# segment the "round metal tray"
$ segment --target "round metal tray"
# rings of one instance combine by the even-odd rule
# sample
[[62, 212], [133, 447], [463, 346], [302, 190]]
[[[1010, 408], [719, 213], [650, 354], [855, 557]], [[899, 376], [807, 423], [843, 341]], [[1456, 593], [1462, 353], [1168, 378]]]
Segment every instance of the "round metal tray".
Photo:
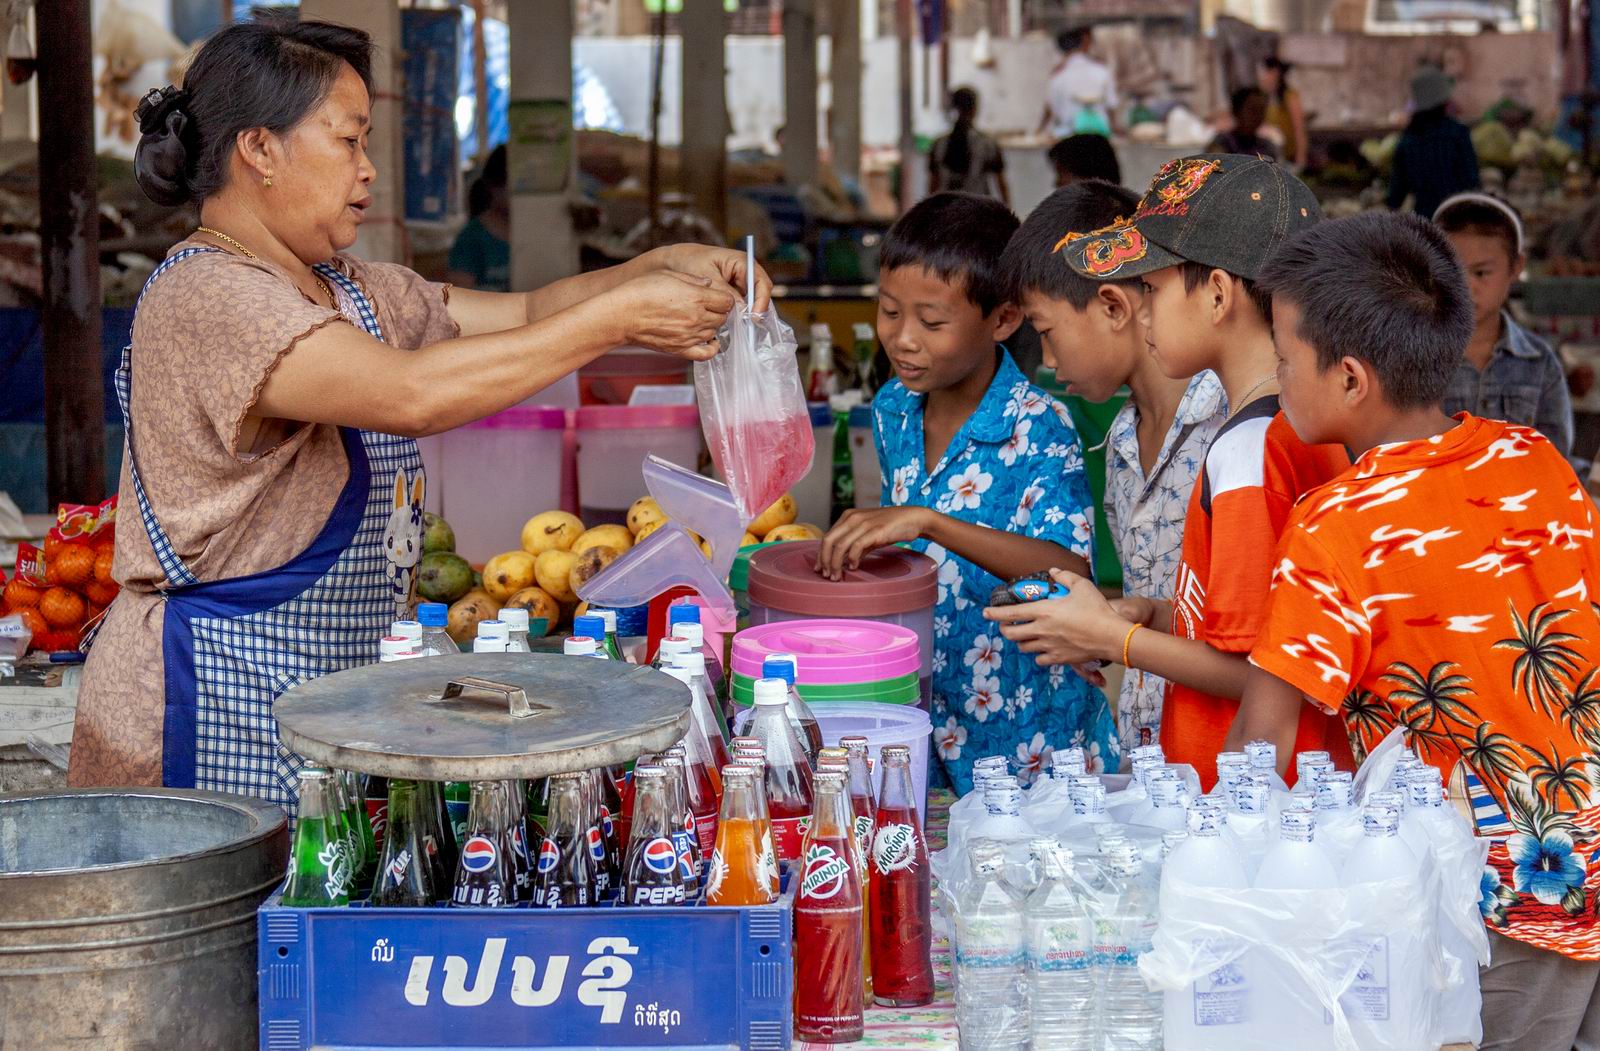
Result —
[[334, 767], [390, 777], [442, 780], [533, 778], [627, 762], [644, 752], [665, 750], [683, 737], [689, 727], [691, 695], [687, 686], [660, 672], [619, 662], [536, 654], [467, 654], [371, 665], [324, 676], [288, 691], [273, 706], [283, 744], [312, 761]]

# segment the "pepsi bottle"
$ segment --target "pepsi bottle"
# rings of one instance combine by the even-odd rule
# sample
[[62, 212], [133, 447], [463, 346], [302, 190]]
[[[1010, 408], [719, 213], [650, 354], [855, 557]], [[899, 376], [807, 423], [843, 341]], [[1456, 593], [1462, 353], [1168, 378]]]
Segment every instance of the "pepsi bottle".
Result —
[[669, 803], [669, 816], [674, 844], [680, 858], [680, 871], [686, 894], [692, 898], [700, 892], [700, 852], [695, 816], [688, 801], [686, 765], [680, 750], [674, 747], [659, 762], [668, 774], [667, 796]]
[[687, 897], [682, 878], [678, 848], [673, 841], [668, 772], [660, 766], [642, 765], [635, 767], [633, 775], [633, 802], [631, 834], [624, 867], [623, 905], [682, 905]]
[[518, 902], [532, 901], [535, 863], [530, 845], [541, 842], [545, 839], [544, 825], [538, 824], [539, 834], [536, 840], [529, 833], [530, 820], [527, 814], [527, 797], [523, 781], [506, 781], [503, 795], [509, 852], [513, 870], [514, 900]]
[[605, 875], [605, 889], [616, 890], [621, 884], [622, 845], [620, 841], [618, 824], [621, 813], [621, 798], [608, 773], [602, 769], [596, 769], [589, 772], [590, 785], [596, 808], [597, 827], [602, 838], [604, 858], [597, 859], [598, 867]]
[[510, 841], [506, 828], [505, 782], [478, 781], [471, 784], [470, 805], [460, 848], [451, 905], [459, 907], [507, 907], [514, 903], [515, 874], [509, 853]]
[[549, 798], [550, 808], [547, 834], [540, 846], [533, 876], [533, 906], [541, 908], [581, 907], [591, 904], [591, 894], [594, 883], [594, 869], [583, 805], [583, 774], [568, 773], [552, 776], [549, 780]]

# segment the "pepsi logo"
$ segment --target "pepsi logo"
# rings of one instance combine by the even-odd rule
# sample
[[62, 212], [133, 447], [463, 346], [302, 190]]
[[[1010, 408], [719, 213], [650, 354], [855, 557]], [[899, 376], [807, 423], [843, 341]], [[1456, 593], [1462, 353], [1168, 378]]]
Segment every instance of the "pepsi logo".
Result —
[[598, 828], [590, 828], [587, 832], [587, 840], [591, 857], [596, 861], [603, 861], [606, 856], [606, 848], [603, 836]]
[[656, 838], [648, 842], [641, 851], [645, 865], [651, 871], [663, 875], [672, 873], [678, 862], [678, 855], [670, 840], [663, 838]]
[[560, 862], [560, 849], [552, 839], [545, 838], [542, 843], [539, 854], [537, 867], [540, 873], [547, 873], [553, 871]]
[[611, 813], [606, 805], [601, 804], [599, 808], [602, 829], [605, 837], [609, 839], [613, 834], [613, 818]]
[[492, 840], [481, 836], [471, 836], [460, 850], [460, 861], [463, 868], [470, 873], [481, 873], [487, 871], [498, 863], [498, 851]]

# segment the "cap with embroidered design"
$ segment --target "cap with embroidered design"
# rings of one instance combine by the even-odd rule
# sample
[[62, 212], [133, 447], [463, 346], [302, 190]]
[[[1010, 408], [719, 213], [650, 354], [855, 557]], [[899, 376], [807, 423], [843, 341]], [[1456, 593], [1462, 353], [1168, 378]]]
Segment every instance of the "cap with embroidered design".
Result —
[[1055, 249], [1073, 270], [1094, 280], [1125, 280], [1193, 261], [1253, 280], [1279, 245], [1321, 219], [1321, 210], [1312, 192], [1286, 168], [1266, 158], [1217, 153], [1177, 159], [1162, 166], [1133, 215], [1096, 232], [1066, 235]]

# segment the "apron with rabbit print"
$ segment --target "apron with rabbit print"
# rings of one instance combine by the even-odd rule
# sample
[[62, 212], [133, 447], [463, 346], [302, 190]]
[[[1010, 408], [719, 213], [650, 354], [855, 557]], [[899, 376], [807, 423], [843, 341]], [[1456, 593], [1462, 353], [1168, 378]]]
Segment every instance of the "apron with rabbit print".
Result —
[[[201, 582], [175, 551], [146, 493], [136, 462], [137, 439], [129, 410], [131, 386], [130, 348], [124, 348], [116, 389], [125, 419], [132, 480], [140, 516], [165, 574], [163, 636], [165, 675], [163, 783], [168, 786], [226, 791], [270, 800], [295, 813], [296, 775], [304, 760], [280, 744], [271, 710], [274, 700], [290, 688], [320, 676], [376, 661], [377, 643], [393, 620], [409, 611], [421, 544], [424, 483], [421, 460], [415, 440], [341, 427], [350, 475], [323, 527], [307, 548], [276, 569], [242, 577]], [[315, 268], [337, 292], [341, 313], [375, 338], [384, 338], [376, 314], [358, 285], [330, 266]], [[185, 258], [210, 249], [191, 248], [171, 256], [151, 275], [147, 288]]]

